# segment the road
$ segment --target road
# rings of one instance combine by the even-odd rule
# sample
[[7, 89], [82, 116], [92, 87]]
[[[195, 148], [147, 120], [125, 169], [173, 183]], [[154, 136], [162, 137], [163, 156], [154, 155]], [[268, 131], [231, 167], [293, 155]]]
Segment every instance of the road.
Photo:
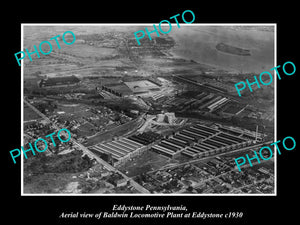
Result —
[[143, 133], [141, 132], [145, 132], [144, 131], [148, 126], [149, 125], [151, 124], [152, 120], [156, 118], [156, 116], [151, 116], [147, 119], [144, 120], [146, 120], [143, 125], [139, 128], [138, 132]]
[[[238, 172], [238, 169], [236, 168], [234, 168], [224, 173], [222, 173], [216, 176], [213, 176], [213, 177], [202, 180], [192, 187], [195, 188], [199, 187], [203, 185], [207, 182], [216, 178], [218, 178], [229, 173], [233, 171]], [[242, 188], [256, 184], [257, 183], [250, 183], [252, 184], [248, 184], [243, 186], [239, 188], [233, 188], [236, 190], [240, 190]], [[178, 193], [182, 193], [186, 191], [187, 190], [183, 189], [177, 192]], [[261, 164], [257, 162], [252, 163], [254, 167], [255, 164], [256, 165]], [[250, 167], [250, 165], [246, 165], [244, 168]], [[260, 163], [265, 163], [268, 161], [263, 161]], [[257, 192], [261, 193], [260, 191]]]
[[136, 58], [132, 55], [131, 50], [128, 45], [128, 42], [126, 38], [122, 38], [122, 40], [125, 44], [126, 49], [128, 54], [128, 56], [131, 61], [135, 66], [137, 68], [139, 68], [139, 63], [137, 62], [137, 58]]
[[[108, 163], [96, 155], [84, 146], [76, 141], [72, 138], [70, 141], [75, 145], [76, 145], [82, 150], [84, 154], [88, 155], [90, 158], [94, 158], [99, 163], [109, 170], [120, 174], [123, 178], [130, 182], [130, 183], [135, 189], [141, 193], [150, 193], [149, 191], [136, 182], [131, 178], [128, 177], [124, 174]], [[47, 116], [42, 113], [32, 105], [24, 99], [24, 103], [25, 103], [40, 116], [45, 120], [51, 124], [55, 129], [60, 130], [61, 128], [59, 127], [50, 120]]]
[[199, 82], [193, 81], [180, 76], [176, 76], [174, 75], [172, 76], [185, 81], [195, 85], [209, 89], [211, 89], [215, 91], [220, 92], [224, 94], [225, 94], [225, 92], [219, 89], [209, 86], [204, 85]]
[[238, 149], [233, 151], [227, 152], [225, 152], [218, 154], [203, 158], [197, 159], [182, 163], [174, 165], [168, 166], [168, 165], [156, 170], [150, 171], [147, 173], [154, 173], [160, 170], [174, 169], [175, 168], [189, 164], [196, 163], [205, 160], [213, 158], [217, 156], [220, 156], [237, 152], [244, 151], [251, 149], [254, 149], [263, 145], [267, 145], [272, 143], [272, 141], [269, 141], [262, 143], [251, 146], [246, 147]]

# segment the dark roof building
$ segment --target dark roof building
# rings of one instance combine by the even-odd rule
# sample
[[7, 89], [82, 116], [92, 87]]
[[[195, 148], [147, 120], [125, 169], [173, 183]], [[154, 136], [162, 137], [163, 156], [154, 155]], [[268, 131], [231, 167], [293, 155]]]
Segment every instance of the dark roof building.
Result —
[[73, 75], [71, 76], [57, 77], [42, 79], [40, 82], [39, 86], [42, 87], [54, 86], [61, 85], [68, 85], [75, 84], [80, 82], [80, 79]]

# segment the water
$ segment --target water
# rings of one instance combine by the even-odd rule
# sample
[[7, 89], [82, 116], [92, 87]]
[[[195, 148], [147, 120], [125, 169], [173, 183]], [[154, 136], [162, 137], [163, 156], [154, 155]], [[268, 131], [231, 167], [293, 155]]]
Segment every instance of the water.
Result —
[[[194, 60], [200, 63], [205, 63], [217, 67], [236, 71], [237, 72], [249, 72], [260, 73], [274, 67], [274, 32], [261, 31], [255, 30], [237, 30], [224, 26], [225, 27], [215, 26], [182, 26], [179, 28], [175, 27], [169, 34], [175, 39], [177, 46], [172, 50], [172, 54], [175, 56]], [[252, 56], [241, 56], [220, 52], [214, 47], [221, 42], [234, 46], [250, 50]]]

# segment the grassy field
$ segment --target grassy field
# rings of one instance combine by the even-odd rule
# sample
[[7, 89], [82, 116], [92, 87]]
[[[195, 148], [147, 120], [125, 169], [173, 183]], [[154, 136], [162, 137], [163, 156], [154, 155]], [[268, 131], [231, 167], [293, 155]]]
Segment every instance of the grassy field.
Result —
[[44, 173], [46, 174], [32, 176], [28, 182], [24, 184], [24, 193], [58, 193], [63, 190], [64, 190], [66, 185], [70, 182], [73, 181], [72, 176], [80, 174], [78, 173], [71, 174], [69, 173]]
[[24, 110], [23, 119], [24, 121], [28, 121], [37, 119], [41, 118], [40, 116], [25, 104], [24, 106]]
[[92, 58], [101, 57], [99, 58], [106, 57], [110, 57], [115, 54], [117, 53], [115, 49], [111, 48], [99, 47], [90, 46], [86, 44], [76, 44], [76, 42], [72, 45], [64, 47], [60, 52], [64, 54], [87, 58], [87, 57]]
[[75, 105], [77, 104], [71, 105], [72, 104], [68, 105], [67, 104], [65, 105], [59, 105], [59, 106], [56, 111], [63, 111], [67, 114], [73, 114], [75, 118], [89, 117], [94, 116], [94, 113], [93, 113], [88, 110], [87, 109], [86, 105], [79, 105], [81, 104]]
[[94, 134], [95, 133], [94, 130], [96, 129], [92, 124], [88, 123], [85, 123], [83, 124], [77, 128], [77, 132], [79, 136], [90, 136]]

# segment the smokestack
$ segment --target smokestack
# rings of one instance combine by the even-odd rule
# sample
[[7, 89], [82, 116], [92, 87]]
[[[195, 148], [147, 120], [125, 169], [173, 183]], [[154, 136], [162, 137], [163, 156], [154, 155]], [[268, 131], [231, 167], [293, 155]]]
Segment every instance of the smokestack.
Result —
[[255, 142], [257, 142], [258, 134], [258, 125], [256, 125], [256, 131], [255, 138]]

